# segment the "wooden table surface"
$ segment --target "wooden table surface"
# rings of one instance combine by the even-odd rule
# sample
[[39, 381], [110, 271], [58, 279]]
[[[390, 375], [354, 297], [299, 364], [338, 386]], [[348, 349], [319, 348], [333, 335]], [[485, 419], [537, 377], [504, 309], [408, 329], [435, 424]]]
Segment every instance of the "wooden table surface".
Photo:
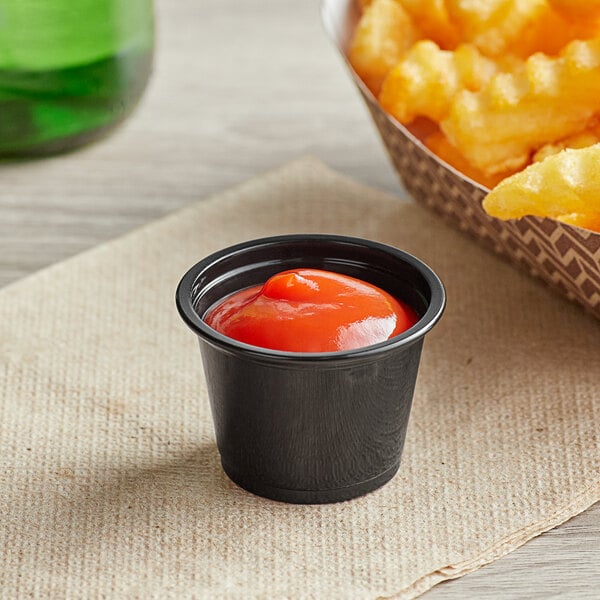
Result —
[[[0, 164], [0, 286], [11, 283], [43, 267], [119, 235], [182, 206], [212, 194], [301, 155], [314, 154], [329, 165], [363, 182], [406, 197], [390, 166], [367, 113], [321, 27], [317, 0], [158, 0], [158, 46], [154, 76], [140, 108], [128, 122], [109, 138], [69, 155], [42, 160]], [[535, 539], [513, 553], [461, 579], [442, 584], [423, 596], [428, 599], [565, 598], [600, 599], [600, 503], [571, 521]]]

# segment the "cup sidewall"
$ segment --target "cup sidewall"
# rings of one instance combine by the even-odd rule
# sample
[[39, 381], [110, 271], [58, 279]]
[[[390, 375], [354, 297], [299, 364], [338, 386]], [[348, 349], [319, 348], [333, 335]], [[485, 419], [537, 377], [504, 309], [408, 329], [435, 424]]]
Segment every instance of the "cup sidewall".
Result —
[[243, 487], [257, 486], [274, 490], [268, 495], [278, 500], [288, 490], [299, 492], [323, 491], [336, 500], [336, 489], [341, 496], [348, 496], [348, 488], [356, 488], [359, 493], [364, 484], [399, 466], [406, 433], [423, 342], [422, 338], [409, 345], [392, 349], [374, 359], [370, 357], [362, 361], [341, 362], [326, 367], [305, 362], [287, 363], [256, 361], [250, 357], [229, 352], [200, 339], [200, 347], [219, 452], [226, 472]]

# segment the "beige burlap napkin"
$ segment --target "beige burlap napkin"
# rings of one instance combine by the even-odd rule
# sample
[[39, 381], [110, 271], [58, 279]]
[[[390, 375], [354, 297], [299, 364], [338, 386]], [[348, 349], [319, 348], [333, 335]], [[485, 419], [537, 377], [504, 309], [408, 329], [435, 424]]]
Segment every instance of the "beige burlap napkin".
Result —
[[[234, 598], [412, 598], [445, 579], [461, 575], [499, 557], [600, 499], [600, 460], [599, 323], [449, 228], [421, 209], [348, 181], [311, 159], [302, 160], [35, 275], [0, 291], [0, 580], [5, 597]], [[339, 505], [293, 506], [260, 499], [237, 488], [221, 473], [196, 341], [175, 312], [174, 291], [179, 278], [189, 266], [212, 250], [253, 237], [294, 231], [343, 233], [376, 239], [402, 247], [425, 259], [444, 278], [449, 296], [446, 315], [427, 339], [401, 469], [389, 485], [365, 497]]]

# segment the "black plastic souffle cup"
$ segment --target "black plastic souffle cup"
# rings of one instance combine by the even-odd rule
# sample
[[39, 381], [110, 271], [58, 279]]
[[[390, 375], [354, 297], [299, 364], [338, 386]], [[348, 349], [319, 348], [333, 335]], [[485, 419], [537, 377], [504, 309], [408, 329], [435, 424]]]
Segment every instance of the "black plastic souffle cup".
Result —
[[[368, 493], [389, 481], [399, 468], [424, 336], [440, 318], [445, 305], [445, 291], [439, 278], [427, 265], [404, 251], [372, 241], [342, 236], [304, 234], [264, 238], [236, 245], [212, 254], [192, 267], [181, 280], [176, 293], [177, 307], [184, 321], [198, 336], [222, 466], [231, 480], [252, 493], [275, 500], [294, 503], [329, 503], [347, 500]], [[315, 353], [284, 352], [261, 348], [236, 341], [213, 330], [202, 318], [211, 307], [233, 292], [263, 283], [275, 273], [294, 268], [318, 268], [349, 275], [374, 284], [413, 307], [421, 318], [412, 328], [382, 343], [347, 351]]]

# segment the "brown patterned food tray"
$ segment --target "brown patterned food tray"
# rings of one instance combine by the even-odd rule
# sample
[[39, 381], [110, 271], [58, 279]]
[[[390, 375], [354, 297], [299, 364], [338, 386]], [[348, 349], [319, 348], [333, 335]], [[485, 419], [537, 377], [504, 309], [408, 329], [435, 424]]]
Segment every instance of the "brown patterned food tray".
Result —
[[322, 0], [322, 18], [327, 31], [342, 54], [375, 122], [390, 157], [406, 188], [416, 201], [426, 205], [456, 227], [478, 239], [482, 243], [525, 269], [532, 275], [538, 277], [571, 300], [579, 304], [600, 319], [600, 234], [548, 219], [530, 217], [509, 221], [502, 221], [486, 215], [481, 203], [488, 190], [458, 172], [436, 156], [403, 126], [385, 113], [375, 98], [354, 72], [347, 61], [345, 50], [359, 15], [354, 0]]

